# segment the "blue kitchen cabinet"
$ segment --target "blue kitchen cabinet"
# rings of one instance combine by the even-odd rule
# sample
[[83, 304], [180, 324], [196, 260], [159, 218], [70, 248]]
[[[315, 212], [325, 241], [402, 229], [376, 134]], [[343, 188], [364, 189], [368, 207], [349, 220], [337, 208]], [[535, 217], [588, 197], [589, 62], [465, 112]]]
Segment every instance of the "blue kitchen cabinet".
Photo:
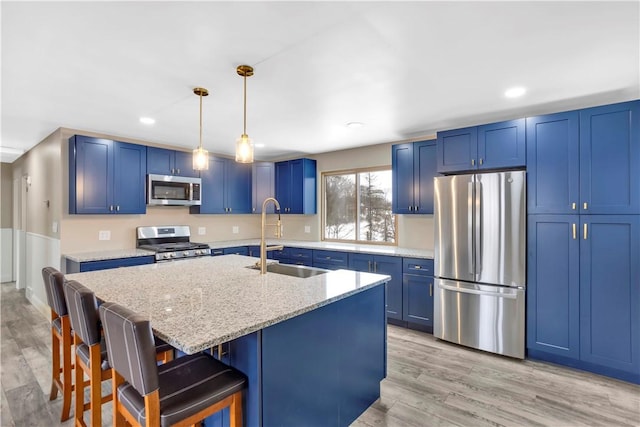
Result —
[[395, 214], [433, 214], [433, 179], [436, 175], [436, 140], [392, 145], [392, 209]]
[[313, 266], [313, 249], [291, 247], [288, 252], [289, 260], [289, 264], [308, 266]]
[[201, 195], [201, 206], [190, 206], [190, 212], [197, 214], [238, 214], [251, 213], [251, 165], [237, 163], [232, 159], [215, 156], [209, 156], [209, 169], [201, 171], [202, 186]]
[[522, 167], [526, 166], [526, 131], [524, 118], [507, 121], [459, 129], [450, 130], [437, 133], [437, 173], [450, 173], [470, 171]]
[[581, 215], [580, 252], [580, 360], [598, 367], [594, 371], [626, 380], [640, 383], [640, 215]]
[[65, 274], [69, 274], [92, 271], [124, 267], [143, 265], [156, 263], [154, 255], [150, 255], [146, 256], [112, 259], [93, 261], [78, 262], [66, 258], [66, 270]]
[[[272, 162], [254, 162], [252, 165], [252, 213], [262, 213], [262, 204], [266, 198], [275, 198], [275, 164]], [[269, 202], [266, 209], [266, 213], [275, 213], [275, 205]]]
[[280, 205], [282, 214], [316, 214], [316, 188], [317, 184], [316, 177], [316, 161], [312, 159], [304, 158], [275, 163], [275, 188], [276, 198]]
[[640, 214], [640, 121], [640, 100], [580, 110], [527, 118], [528, 180], [528, 214]]
[[248, 256], [249, 252], [248, 247], [244, 246], [240, 246], [236, 247], [232, 247], [224, 248], [223, 250], [223, 254], [226, 255], [230, 254], [243, 255]]
[[348, 259], [350, 255], [346, 252], [323, 250], [312, 250], [312, 267], [322, 268], [330, 270], [346, 269], [349, 265]]
[[191, 177], [200, 177], [199, 171], [193, 170], [193, 155], [189, 152], [165, 149], [154, 147], [148, 147], [147, 164], [147, 170], [149, 174], [172, 175]]
[[[248, 246], [248, 256], [260, 258], [260, 246], [258, 245], [252, 245]], [[267, 259], [272, 259], [274, 258], [273, 253], [275, 251], [267, 251]]]
[[579, 187], [579, 112], [574, 111], [527, 118], [527, 175], [528, 173], [527, 186], [528, 214], [567, 214], [578, 213]]
[[433, 321], [434, 303], [433, 290], [434, 280], [433, 276], [434, 272], [434, 262], [430, 259], [425, 259], [403, 258], [402, 279], [403, 301], [403, 320], [415, 327], [426, 330], [428, 332], [433, 332]]
[[640, 214], [640, 100], [580, 110], [580, 195], [579, 204], [581, 213], [590, 214]]
[[349, 262], [349, 269], [357, 271], [368, 272], [388, 275], [392, 277], [387, 284], [387, 318], [399, 321], [403, 321], [403, 302], [402, 269], [402, 258], [393, 256], [366, 254], [362, 253], [350, 253], [348, 258]]
[[69, 139], [69, 214], [144, 214], [146, 210], [145, 192], [146, 160], [146, 146], [138, 145], [104, 139], [75, 135]]
[[530, 353], [541, 352], [575, 360], [579, 359], [580, 349], [580, 233], [580, 215], [528, 215], [528, 238], [527, 321], [527, 349]]

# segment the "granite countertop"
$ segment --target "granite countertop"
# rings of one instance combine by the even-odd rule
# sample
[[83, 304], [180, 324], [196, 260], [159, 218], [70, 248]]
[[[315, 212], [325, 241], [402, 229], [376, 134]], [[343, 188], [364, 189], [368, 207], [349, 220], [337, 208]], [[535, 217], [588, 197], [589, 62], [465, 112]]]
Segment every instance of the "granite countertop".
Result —
[[304, 279], [273, 273], [261, 275], [258, 270], [245, 268], [255, 264], [255, 258], [237, 255], [206, 257], [140, 266], [72, 274], [64, 276], [69, 280], [76, 280], [94, 291], [99, 300], [115, 302], [150, 317], [152, 327], [157, 336], [186, 353], [191, 354], [212, 347], [307, 312], [388, 281], [390, 277], [385, 275], [339, 270]]
[[[341, 251], [373, 254], [431, 259], [435, 258], [433, 250], [427, 250], [407, 248], [392, 246], [358, 244], [354, 244], [334, 242], [322, 242], [276, 239], [267, 239], [268, 245], [282, 245], [292, 247]], [[153, 252], [137, 249], [125, 249], [121, 250], [100, 251], [66, 254], [62, 254], [66, 258], [76, 262], [86, 262], [122, 258], [135, 257], [153, 255]], [[240, 240], [205, 242], [213, 249], [221, 249], [231, 247], [256, 245], [260, 245], [260, 239], [247, 239]], [[192, 236], [192, 241], [199, 242], [198, 236]]]
[[[279, 239], [267, 239], [268, 245], [281, 245], [301, 248], [331, 250], [339, 251], [363, 253], [397, 256], [420, 258], [433, 259], [434, 255], [433, 250], [428, 250], [378, 245], [357, 244], [334, 242], [322, 242]], [[260, 245], [260, 239], [248, 239], [246, 240], [205, 242], [213, 248], [223, 248], [239, 246]]]
[[134, 248], [132, 249], [122, 249], [114, 250], [96, 251], [67, 254], [62, 255], [71, 261], [82, 262], [106, 260], [124, 258], [129, 258], [147, 256], [153, 256], [155, 253], [151, 251]]

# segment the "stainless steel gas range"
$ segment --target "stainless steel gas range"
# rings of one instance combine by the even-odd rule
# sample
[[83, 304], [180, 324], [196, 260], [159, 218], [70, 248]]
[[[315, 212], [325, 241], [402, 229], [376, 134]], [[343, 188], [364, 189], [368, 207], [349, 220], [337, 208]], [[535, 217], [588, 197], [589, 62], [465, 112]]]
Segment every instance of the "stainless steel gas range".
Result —
[[190, 240], [190, 230], [189, 226], [148, 226], [146, 227], [137, 227], [137, 237], [136, 244], [137, 248], [148, 250], [155, 252], [155, 258], [156, 262], [169, 261], [204, 256], [210, 256], [211, 252], [210, 248], [207, 244], [192, 242]]

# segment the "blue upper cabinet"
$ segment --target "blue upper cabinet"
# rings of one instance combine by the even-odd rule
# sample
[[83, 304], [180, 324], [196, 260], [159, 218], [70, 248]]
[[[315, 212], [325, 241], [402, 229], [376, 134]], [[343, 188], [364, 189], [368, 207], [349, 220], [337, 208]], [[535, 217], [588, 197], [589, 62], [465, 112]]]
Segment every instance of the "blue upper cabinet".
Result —
[[145, 191], [146, 161], [146, 146], [137, 145], [97, 138], [76, 135], [69, 139], [69, 214], [142, 214], [146, 212]]
[[569, 213], [602, 214], [640, 214], [640, 112], [640, 101], [630, 102], [542, 116], [527, 118], [528, 176], [528, 214], [548, 213], [565, 214]]
[[[262, 204], [266, 198], [275, 197], [275, 164], [271, 162], [254, 162], [252, 166], [252, 213], [261, 213], [262, 209]], [[274, 204], [270, 203], [267, 206], [267, 213], [274, 213], [275, 209]]]
[[447, 173], [473, 170], [477, 169], [477, 127], [471, 127], [467, 128], [439, 132], [437, 134], [437, 173]]
[[526, 136], [524, 119], [508, 121], [441, 132], [437, 133], [437, 172], [442, 173], [449, 173], [469, 171], [521, 167], [526, 166]]
[[580, 198], [579, 203], [581, 213], [602, 214], [640, 214], [640, 101], [635, 101], [580, 110]]
[[190, 177], [199, 177], [200, 175], [198, 171], [193, 170], [192, 153], [159, 148], [155, 147], [147, 147], [147, 173], [151, 174], [170, 175], [174, 175]]
[[201, 205], [190, 207], [190, 213], [211, 214], [242, 214], [251, 212], [251, 165], [237, 163], [232, 159], [225, 158], [209, 155], [209, 169], [201, 171], [202, 186], [201, 195]]
[[601, 372], [640, 384], [640, 215], [581, 215], [580, 254], [580, 359], [585, 362], [618, 372]]
[[316, 214], [316, 188], [317, 184], [316, 173], [316, 161], [311, 159], [304, 158], [275, 163], [275, 182], [276, 196], [281, 208], [281, 213], [286, 214]]
[[393, 212], [397, 214], [433, 214], [433, 179], [436, 174], [436, 140], [411, 143], [400, 144], [392, 146], [392, 186]]
[[575, 111], [527, 118], [527, 155], [528, 161], [527, 168], [528, 178], [527, 186], [528, 202], [528, 214], [541, 214], [550, 213], [565, 214], [578, 213], [577, 206], [579, 199], [579, 113]]

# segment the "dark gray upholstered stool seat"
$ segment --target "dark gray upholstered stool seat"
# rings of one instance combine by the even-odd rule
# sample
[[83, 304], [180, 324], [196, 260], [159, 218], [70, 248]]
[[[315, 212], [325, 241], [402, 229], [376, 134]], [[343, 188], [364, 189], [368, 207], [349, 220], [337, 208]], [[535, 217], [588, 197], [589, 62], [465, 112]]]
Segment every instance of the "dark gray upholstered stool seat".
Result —
[[124, 417], [131, 424], [150, 426], [191, 425], [226, 407], [230, 407], [230, 416], [231, 426], [242, 426], [242, 391], [246, 386], [247, 380], [245, 374], [203, 353], [181, 357], [160, 366], [156, 365], [153, 350], [154, 341], [150, 323], [145, 317], [135, 313], [115, 303], [105, 303], [99, 309], [105, 334], [109, 359], [113, 369], [114, 411], [114, 423], [122, 422]]
[[[63, 289], [64, 277], [58, 270], [52, 267], [46, 267], [42, 269], [42, 273], [47, 300], [51, 313], [52, 357], [52, 382], [50, 394], [50, 400], [56, 399], [58, 392], [62, 392], [63, 400], [60, 422], [64, 421], [70, 418], [71, 399], [73, 390], [72, 377], [73, 366], [72, 361], [72, 348], [73, 344], [71, 327]], [[62, 349], [62, 360], [59, 358]]]

